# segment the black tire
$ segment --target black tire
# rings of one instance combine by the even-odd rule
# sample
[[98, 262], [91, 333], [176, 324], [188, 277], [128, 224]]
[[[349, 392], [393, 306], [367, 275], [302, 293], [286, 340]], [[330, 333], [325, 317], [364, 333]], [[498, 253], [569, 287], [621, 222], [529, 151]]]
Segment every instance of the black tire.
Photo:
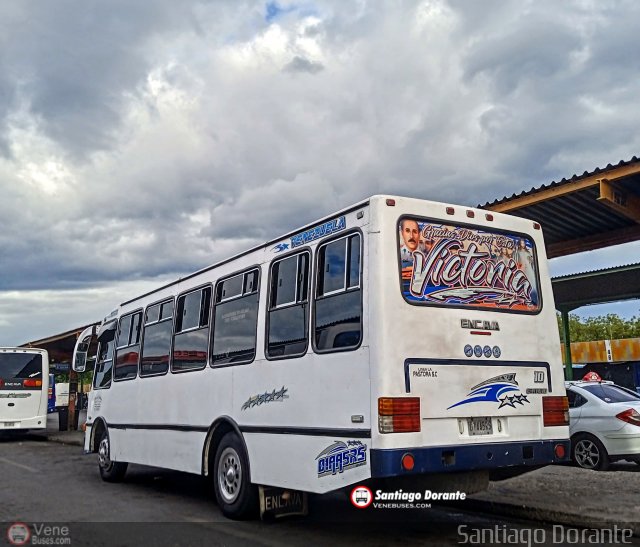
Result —
[[602, 443], [594, 436], [586, 433], [582, 433], [575, 436], [572, 440], [572, 459], [576, 465], [585, 469], [605, 471], [609, 468], [610, 460], [608, 453]]
[[223, 436], [216, 451], [212, 474], [215, 494], [218, 505], [225, 516], [229, 518], [238, 520], [252, 518], [257, 515], [258, 503], [258, 487], [250, 483], [248, 459], [241, 441], [235, 433], [229, 432]]
[[110, 459], [110, 445], [108, 431], [103, 430], [98, 443], [98, 465], [101, 478], [107, 482], [120, 482], [124, 477], [127, 471], [128, 463], [124, 462], [115, 462]]

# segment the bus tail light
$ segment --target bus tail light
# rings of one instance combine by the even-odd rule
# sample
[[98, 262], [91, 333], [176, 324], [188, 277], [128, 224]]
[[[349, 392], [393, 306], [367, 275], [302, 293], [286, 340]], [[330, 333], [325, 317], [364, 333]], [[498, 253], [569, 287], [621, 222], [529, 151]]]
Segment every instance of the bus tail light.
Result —
[[27, 388], [28, 387], [35, 388], [42, 387], [42, 380], [38, 379], [25, 379], [23, 383], [23, 387]]
[[550, 426], [564, 426], [569, 425], [569, 413], [568, 398], [565, 396], [547, 396], [542, 398], [543, 406], [543, 422], [545, 427]]
[[416, 397], [404, 398], [378, 398], [379, 429], [380, 433], [419, 432], [421, 427], [420, 420], [420, 398]]

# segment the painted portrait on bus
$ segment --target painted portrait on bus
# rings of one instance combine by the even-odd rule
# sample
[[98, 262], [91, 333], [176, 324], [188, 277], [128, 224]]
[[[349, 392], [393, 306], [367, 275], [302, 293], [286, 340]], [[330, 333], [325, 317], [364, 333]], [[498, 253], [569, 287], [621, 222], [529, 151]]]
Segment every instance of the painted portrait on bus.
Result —
[[416, 218], [406, 217], [398, 221], [399, 239], [399, 257], [401, 272], [403, 295], [410, 302], [440, 305], [463, 306], [528, 311], [537, 311], [539, 307], [539, 294], [537, 286], [537, 271], [534, 242], [525, 236], [501, 232], [486, 231], [478, 227], [458, 226], [432, 222]]

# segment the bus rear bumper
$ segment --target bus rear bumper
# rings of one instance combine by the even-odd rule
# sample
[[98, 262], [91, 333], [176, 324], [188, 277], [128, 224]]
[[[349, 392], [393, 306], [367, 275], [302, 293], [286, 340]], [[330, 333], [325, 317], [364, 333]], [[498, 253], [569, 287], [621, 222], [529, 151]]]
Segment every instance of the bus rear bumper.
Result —
[[[518, 466], [538, 466], [569, 461], [570, 453], [570, 441], [567, 439], [553, 440], [499, 443], [394, 449], [370, 449], [371, 477], [391, 477], [401, 475], [412, 475], [430, 473], [455, 472], [475, 470], [488, 470], [505, 467]], [[413, 456], [413, 469], [406, 469], [401, 462], [406, 454]]]
[[3, 418], [0, 422], [0, 431], [15, 431], [35, 429], [46, 429], [47, 419], [47, 414], [22, 419], [18, 418], [9, 419], [11, 418]]

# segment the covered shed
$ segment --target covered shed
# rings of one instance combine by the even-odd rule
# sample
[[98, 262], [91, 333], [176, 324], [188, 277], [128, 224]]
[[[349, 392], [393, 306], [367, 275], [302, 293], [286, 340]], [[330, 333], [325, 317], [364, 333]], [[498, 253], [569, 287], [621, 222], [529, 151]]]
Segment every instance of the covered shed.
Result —
[[[480, 206], [484, 209], [511, 214], [536, 221], [542, 226], [545, 238], [547, 257], [552, 258], [640, 240], [640, 160], [635, 156], [630, 160], [624, 161], [565, 179], [505, 197]], [[584, 305], [617, 301], [640, 297], [640, 263], [559, 277], [552, 280], [556, 307], [562, 314], [565, 343], [566, 376], [570, 380], [572, 375], [568, 313]]]

